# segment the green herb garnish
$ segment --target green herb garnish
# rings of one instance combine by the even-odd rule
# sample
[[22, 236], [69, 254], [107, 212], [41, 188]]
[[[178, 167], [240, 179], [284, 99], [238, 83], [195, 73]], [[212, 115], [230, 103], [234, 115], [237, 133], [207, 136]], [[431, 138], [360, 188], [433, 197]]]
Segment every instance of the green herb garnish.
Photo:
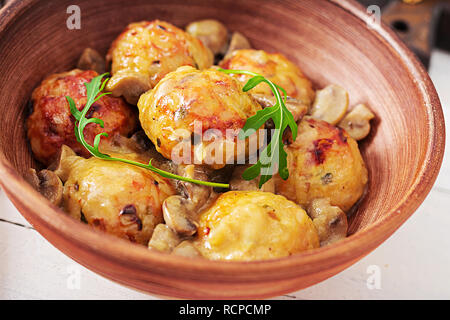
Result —
[[99, 151], [99, 146], [101, 137], [108, 137], [108, 134], [104, 132], [97, 134], [94, 140], [93, 146], [87, 143], [83, 133], [86, 126], [90, 123], [94, 123], [99, 125], [104, 129], [104, 123], [102, 119], [96, 118], [86, 118], [86, 115], [92, 105], [102, 97], [111, 93], [109, 92], [102, 92], [108, 80], [109, 79], [101, 80], [109, 74], [107, 72], [92, 79], [89, 83], [85, 83], [87, 94], [87, 101], [81, 112], [76, 107], [75, 103], [71, 97], [66, 96], [72, 115], [76, 118], [75, 129], [75, 134], [77, 141], [83, 145], [92, 155], [98, 158], [111, 161], [117, 161], [133, 165], [153, 171], [163, 177], [213, 187], [229, 188], [229, 184], [216, 183], [192, 179], [173, 174], [155, 167], [151, 163], [151, 158], [148, 164], [137, 162], [131, 160], [112, 157]]
[[[297, 125], [292, 114], [285, 105], [287, 94], [285, 90], [259, 74], [253, 72], [242, 70], [231, 70], [219, 68], [218, 70], [227, 74], [240, 74], [252, 76], [244, 86], [242, 91], [246, 92], [263, 82], [269, 85], [276, 99], [276, 103], [271, 107], [260, 110], [253, 116], [247, 119], [246, 123], [238, 135], [239, 139], [244, 140], [250, 136], [264, 124], [267, 120], [272, 119], [275, 125], [275, 132], [270, 142], [260, 154], [257, 163], [245, 170], [242, 176], [245, 180], [252, 180], [261, 175], [259, 182], [259, 188], [270, 179], [278, 166], [278, 172], [281, 178], [285, 180], [289, 178], [289, 172], [287, 166], [287, 154], [284, 149], [284, 145], [282, 139], [283, 134], [287, 127], [291, 129], [293, 141], [297, 136]], [[280, 90], [284, 95], [284, 101], [281, 95]]]
[[[249, 137], [257, 131], [265, 122], [271, 119], [275, 125], [275, 132], [270, 142], [260, 154], [257, 163], [245, 170], [242, 176], [245, 180], [252, 180], [261, 175], [259, 182], [259, 188], [271, 178], [278, 166], [278, 172], [281, 178], [285, 180], [289, 177], [289, 172], [287, 166], [287, 154], [284, 149], [282, 138], [284, 131], [289, 127], [292, 133], [292, 137], [295, 142], [297, 135], [297, 126], [293, 116], [287, 108], [285, 104], [287, 96], [286, 91], [263, 76], [253, 72], [242, 70], [228, 70], [220, 68], [218, 70], [227, 74], [242, 74], [252, 76], [244, 86], [242, 91], [246, 92], [263, 82], [267, 83], [270, 87], [276, 99], [276, 103], [271, 107], [260, 110], [253, 116], [247, 119], [245, 124], [239, 133], [238, 138], [243, 140]], [[156, 168], [151, 164], [151, 160], [146, 164], [126, 159], [112, 157], [99, 151], [99, 146], [101, 137], [109, 137], [105, 132], [97, 134], [94, 140], [93, 146], [87, 143], [84, 137], [84, 128], [90, 123], [94, 123], [99, 125], [104, 129], [104, 123], [102, 119], [96, 118], [85, 118], [92, 104], [111, 92], [102, 92], [108, 80], [101, 81], [109, 73], [105, 73], [92, 79], [89, 83], [85, 83], [87, 94], [87, 101], [82, 111], [77, 110], [75, 103], [71, 97], [66, 96], [72, 114], [76, 119], [74, 131], [77, 141], [83, 145], [92, 155], [98, 158], [111, 161], [117, 161], [137, 166], [155, 172], [163, 177], [212, 187], [229, 188], [229, 184], [217, 183], [187, 178]], [[281, 95], [280, 91], [284, 94], [284, 100]]]

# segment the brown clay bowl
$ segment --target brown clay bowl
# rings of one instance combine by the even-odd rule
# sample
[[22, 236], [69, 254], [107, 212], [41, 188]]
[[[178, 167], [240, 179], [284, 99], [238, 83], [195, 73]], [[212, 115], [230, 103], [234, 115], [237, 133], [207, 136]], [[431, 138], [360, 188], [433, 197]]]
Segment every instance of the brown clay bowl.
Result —
[[[6, 193], [25, 218], [53, 245], [86, 267], [112, 280], [149, 293], [182, 298], [259, 298], [273, 296], [307, 287], [334, 275], [368, 254], [385, 240], [416, 210], [432, 187], [439, 170], [444, 150], [444, 121], [438, 96], [426, 72], [417, 60], [389, 29], [383, 25], [375, 29], [368, 29], [366, 10], [353, 1], [340, 0], [326, 1], [311, 0], [295, 1], [171, 0], [131, 1], [109, 0], [77, 0], [81, 10], [81, 30], [66, 29], [67, 9], [73, 0], [50, 1], [27, 0], [10, 2], [0, 13], [0, 181]], [[221, 20], [232, 30], [238, 30], [249, 37], [254, 47], [283, 53], [297, 63], [318, 87], [331, 83], [338, 83], [349, 90], [352, 104], [363, 102], [368, 104], [377, 115], [371, 135], [361, 145], [370, 176], [367, 193], [350, 222], [350, 236], [337, 244], [277, 260], [239, 263], [198, 260], [151, 252], [145, 248], [94, 230], [70, 218], [57, 208], [52, 206], [21, 178], [27, 169], [34, 165], [25, 136], [24, 119], [27, 113], [27, 102], [34, 87], [48, 74], [73, 69], [80, 52], [89, 45], [105, 53], [111, 42], [129, 22], [157, 18], [182, 26], [195, 19], [214, 18]]]

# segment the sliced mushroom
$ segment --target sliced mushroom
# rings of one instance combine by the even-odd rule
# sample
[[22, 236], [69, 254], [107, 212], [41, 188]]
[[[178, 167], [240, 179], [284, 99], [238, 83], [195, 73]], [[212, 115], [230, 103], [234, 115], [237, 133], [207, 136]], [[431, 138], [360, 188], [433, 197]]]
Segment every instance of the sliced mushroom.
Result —
[[175, 232], [179, 235], [184, 237], [191, 236], [196, 233], [198, 224], [191, 215], [191, 206], [188, 200], [178, 195], [174, 195], [176, 196], [171, 196], [165, 199], [163, 203], [162, 208], [164, 219], [167, 225]]
[[42, 170], [38, 172], [34, 169], [30, 168], [26, 178], [30, 184], [46, 198], [52, 203], [57, 206], [61, 205], [62, 200], [63, 190], [63, 185], [61, 181], [57, 175], [53, 172], [49, 170]]
[[270, 192], [275, 193], [274, 179], [271, 179], [264, 184], [260, 190], [258, 184], [259, 178], [254, 179], [249, 181], [242, 178], [243, 172], [250, 166], [244, 165], [241, 166], [236, 166], [230, 181], [230, 189], [234, 191], [257, 191]]
[[370, 132], [371, 127], [370, 124], [370, 120], [374, 118], [375, 116], [367, 106], [363, 104], [358, 104], [339, 122], [338, 126], [345, 130], [352, 138], [356, 140], [360, 140], [366, 137]]
[[196, 258], [197, 257], [201, 257], [201, 255], [199, 251], [195, 248], [191, 241], [186, 240], [182, 242], [177, 246], [173, 249], [172, 254], [178, 255], [186, 257]]
[[[178, 189], [185, 197], [191, 203], [187, 204], [193, 209], [199, 209], [205, 203], [206, 203], [212, 192], [212, 188], [210, 187], [200, 185], [186, 182], [182, 181], [177, 181], [177, 185]], [[179, 175], [189, 178], [198, 180], [209, 181], [207, 172], [205, 167], [192, 165], [179, 165], [177, 170]]]
[[83, 70], [93, 70], [97, 72], [98, 74], [102, 74], [105, 73], [106, 69], [106, 63], [104, 58], [95, 50], [91, 48], [86, 48], [81, 55], [77, 64], [77, 68]]
[[[166, 224], [179, 235], [184, 237], [191, 236], [196, 233], [198, 224], [197, 221], [197, 214], [203, 206], [207, 204], [214, 194], [215, 195], [211, 187], [203, 186], [183, 181], [177, 181], [177, 188], [181, 195], [172, 196], [167, 198], [163, 204], [163, 213]], [[177, 169], [177, 174], [186, 177], [198, 180], [208, 181], [208, 175], [204, 167], [192, 165], [179, 165]]]
[[106, 86], [106, 90], [112, 92], [112, 95], [116, 97], [123, 96], [127, 102], [133, 105], [137, 105], [140, 95], [151, 89], [149, 79], [143, 76], [138, 73], [124, 69], [119, 71], [114, 74], [108, 82]]
[[314, 199], [311, 203], [307, 211], [313, 222], [318, 232], [320, 243], [323, 246], [336, 242], [346, 237], [348, 226], [346, 214], [337, 206], [332, 206], [329, 199]]
[[310, 111], [312, 117], [326, 121], [331, 124], [335, 125], [343, 118], [347, 110], [349, 102], [348, 92], [343, 88], [337, 85], [332, 84], [316, 92], [315, 100], [312, 107]]
[[247, 49], [251, 49], [251, 45], [247, 38], [245, 36], [238, 32], [233, 32], [225, 57], [226, 56], [230, 54], [234, 51], [236, 50]]
[[163, 224], [158, 224], [155, 228], [153, 232], [152, 236], [148, 244], [148, 247], [159, 251], [166, 252], [171, 252], [181, 241], [175, 232], [170, 229], [167, 225]]
[[69, 147], [65, 145], [64, 144], [61, 148], [60, 155], [57, 161], [50, 165], [48, 169], [51, 170], [64, 182], [68, 179], [68, 176], [70, 173], [72, 163], [76, 161], [79, 158], [73, 150]]
[[[286, 106], [288, 110], [292, 113], [296, 122], [302, 119], [304, 115], [308, 112], [308, 105], [304, 104], [302, 101], [288, 96], [286, 100]], [[272, 96], [268, 96], [260, 94], [252, 94], [253, 98], [264, 108], [271, 107], [276, 103], [276, 99]]]
[[189, 24], [186, 28], [186, 32], [202, 41], [203, 44], [211, 50], [214, 55], [219, 54], [224, 54], [226, 50], [228, 42], [228, 37], [229, 37], [227, 28], [220, 22], [216, 20], [210, 19], [205, 20], [195, 21]]

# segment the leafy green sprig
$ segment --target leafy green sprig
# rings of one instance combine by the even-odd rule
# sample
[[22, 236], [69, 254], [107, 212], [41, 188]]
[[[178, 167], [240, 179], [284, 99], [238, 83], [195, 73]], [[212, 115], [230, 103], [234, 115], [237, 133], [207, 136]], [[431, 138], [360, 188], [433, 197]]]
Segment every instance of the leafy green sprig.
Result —
[[[292, 137], [295, 142], [297, 135], [297, 126], [292, 114], [285, 105], [287, 94], [283, 88], [275, 84], [261, 75], [253, 72], [242, 70], [230, 70], [219, 68], [218, 70], [227, 74], [242, 74], [252, 76], [244, 86], [242, 91], [246, 92], [263, 82], [268, 84], [272, 91], [276, 99], [276, 103], [271, 107], [260, 110], [253, 116], [247, 119], [245, 124], [239, 133], [238, 138], [243, 140], [249, 137], [257, 131], [267, 121], [271, 119], [275, 125], [275, 132], [270, 142], [260, 154], [257, 163], [245, 170], [242, 176], [245, 180], [252, 180], [261, 175], [259, 182], [259, 188], [271, 178], [277, 169], [281, 178], [285, 180], [289, 177], [289, 172], [287, 166], [287, 154], [284, 149], [282, 138], [284, 131], [289, 127], [292, 133]], [[71, 97], [66, 96], [72, 114], [76, 119], [74, 131], [77, 141], [83, 145], [93, 156], [104, 160], [121, 162], [136, 166], [153, 171], [163, 177], [212, 187], [229, 188], [229, 184], [211, 182], [193, 179], [181, 176], [156, 168], [151, 164], [151, 160], [146, 164], [126, 159], [112, 157], [99, 151], [99, 145], [102, 137], [109, 137], [106, 132], [99, 133], [95, 136], [93, 146], [86, 142], [84, 135], [84, 129], [89, 123], [94, 123], [104, 128], [104, 123], [102, 119], [96, 118], [86, 118], [86, 115], [93, 104], [105, 95], [110, 94], [110, 92], [103, 92], [108, 79], [102, 79], [109, 74], [107, 72], [92, 79], [89, 83], [85, 83], [87, 94], [87, 101], [81, 112], [77, 109], [75, 103]], [[282, 98], [280, 91], [283, 93], [284, 97]]]
[[[246, 92], [263, 82], [268, 84], [275, 97], [276, 102], [272, 107], [264, 108], [248, 119], [237, 137], [242, 140], [246, 139], [259, 129], [264, 123], [271, 118], [275, 125], [275, 131], [270, 142], [260, 154], [257, 163], [246, 169], [242, 176], [246, 180], [252, 180], [261, 175], [259, 182], [259, 188], [270, 179], [278, 166], [278, 173], [281, 178], [285, 180], [289, 178], [289, 172], [287, 166], [287, 156], [282, 139], [283, 134], [287, 127], [291, 129], [293, 141], [297, 136], [297, 125], [292, 114], [285, 105], [287, 94], [285, 90], [259, 74], [253, 72], [242, 70], [232, 70], [219, 68], [218, 70], [227, 74], [240, 74], [252, 76], [244, 86], [242, 91]], [[280, 91], [284, 94], [284, 99], [281, 97]]]
[[108, 79], [102, 80], [109, 73], [105, 73], [92, 79], [89, 83], [85, 83], [87, 94], [87, 101], [81, 112], [76, 107], [75, 103], [71, 97], [66, 96], [72, 115], [76, 118], [75, 127], [75, 135], [79, 143], [80, 143], [94, 156], [101, 159], [111, 161], [117, 161], [140, 167], [154, 172], [163, 177], [212, 187], [229, 188], [229, 184], [217, 183], [193, 179], [177, 175], [154, 167], [151, 163], [151, 158], [148, 164], [138, 162], [126, 159], [112, 157], [99, 151], [99, 146], [101, 137], [108, 137], [107, 132], [100, 133], [95, 136], [93, 145], [90, 145], [85, 139], [84, 134], [84, 130], [87, 125], [91, 123], [95, 123], [104, 129], [104, 120], [97, 118], [86, 118], [86, 115], [93, 104], [105, 95], [110, 94], [110, 92], [103, 92]]

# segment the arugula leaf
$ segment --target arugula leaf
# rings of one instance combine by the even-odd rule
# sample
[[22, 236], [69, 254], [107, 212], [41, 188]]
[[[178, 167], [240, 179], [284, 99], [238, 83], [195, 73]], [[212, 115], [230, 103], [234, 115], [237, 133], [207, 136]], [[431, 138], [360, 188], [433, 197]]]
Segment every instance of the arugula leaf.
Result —
[[[295, 141], [298, 129], [292, 113], [288, 110], [285, 104], [287, 97], [286, 91], [281, 87], [275, 84], [261, 75], [250, 71], [242, 70], [231, 70], [219, 68], [218, 70], [227, 74], [242, 74], [252, 76], [243, 87], [243, 91], [246, 92], [263, 82], [269, 85], [276, 99], [276, 103], [271, 107], [260, 110], [253, 116], [247, 119], [246, 123], [238, 135], [239, 139], [244, 139], [248, 137], [262, 126], [267, 120], [272, 119], [275, 125], [275, 131], [270, 142], [260, 154], [257, 163], [245, 170], [242, 176], [245, 180], [250, 180], [254, 179], [260, 175], [259, 188], [270, 179], [277, 170], [280, 177], [285, 180], [289, 178], [289, 172], [287, 166], [287, 156], [282, 139], [283, 134], [287, 127], [291, 129], [293, 141]], [[280, 93], [280, 90], [283, 94], [283, 99]]]
[[202, 185], [214, 187], [229, 188], [229, 184], [216, 183], [188, 178], [173, 174], [155, 167], [151, 163], [151, 158], [148, 164], [141, 163], [126, 159], [116, 158], [100, 152], [99, 145], [102, 137], [108, 137], [108, 134], [104, 132], [97, 134], [94, 139], [93, 145], [88, 144], [84, 136], [84, 129], [88, 124], [93, 123], [98, 125], [104, 129], [104, 123], [102, 119], [96, 118], [86, 118], [86, 115], [93, 103], [94, 103], [104, 96], [111, 93], [109, 92], [102, 92], [104, 89], [108, 79], [102, 80], [109, 73], [105, 73], [96, 77], [95, 77], [89, 82], [85, 84], [87, 92], [87, 101], [81, 112], [76, 108], [75, 103], [71, 97], [66, 96], [71, 113], [76, 119], [74, 130], [77, 141], [83, 145], [93, 156], [104, 160], [117, 161], [140, 167], [154, 172], [163, 177], [173, 179], [179, 180]]
[[[238, 138], [243, 140], [249, 137], [265, 124], [265, 122], [271, 119], [275, 125], [275, 132], [270, 142], [265, 149], [261, 151], [257, 163], [245, 170], [242, 176], [245, 180], [252, 180], [260, 176], [259, 185], [259, 189], [265, 183], [271, 179], [273, 175], [277, 170], [281, 178], [285, 180], [289, 178], [289, 172], [287, 166], [287, 154], [284, 149], [284, 145], [282, 142], [282, 136], [287, 127], [291, 129], [293, 141], [297, 136], [297, 125], [292, 114], [285, 105], [287, 94], [285, 90], [259, 74], [244, 70], [228, 70], [219, 68], [219, 71], [229, 74], [242, 74], [252, 76], [244, 86], [242, 91], [247, 92], [263, 82], [269, 85], [276, 99], [276, 103], [271, 107], [260, 110], [253, 116], [247, 119], [245, 125], [238, 134]], [[151, 158], [148, 164], [139, 163], [131, 160], [112, 157], [99, 151], [100, 142], [102, 137], [108, 137], [108, 134], [104, 132], [97, 134], [94, 139], [93, 146], [87, 143], [84, 136], [84, 129], [88, 124], [93, 123], [98, 125], [104, 129], [104, 123], [102, 119], [96, 118], [85, 118], [92, 104], [111, 92], [103, 92], [107, 82], [108, 78], [103, 81], [103, 78], [108, 76], [108, 72], [94, 78], [89, 82], [85, 84], [87, 95], [87, 101], [82, 111], [77, 110], [75, 103], [71, 97], [66, 96], [71, 113], [76, 119], [74, 130], [77, 141], [81, 144], [94, 156], [105, 160], [114, 161], [118, 161], [150, 170], [166, 178], [174, 179], [207, 186], [229, 188], [229, 184], [216, 183], [192, 179], [173, 174], [155, 167], [151, 163]], [[282, 98], [280, 91], [284, 94]]]

